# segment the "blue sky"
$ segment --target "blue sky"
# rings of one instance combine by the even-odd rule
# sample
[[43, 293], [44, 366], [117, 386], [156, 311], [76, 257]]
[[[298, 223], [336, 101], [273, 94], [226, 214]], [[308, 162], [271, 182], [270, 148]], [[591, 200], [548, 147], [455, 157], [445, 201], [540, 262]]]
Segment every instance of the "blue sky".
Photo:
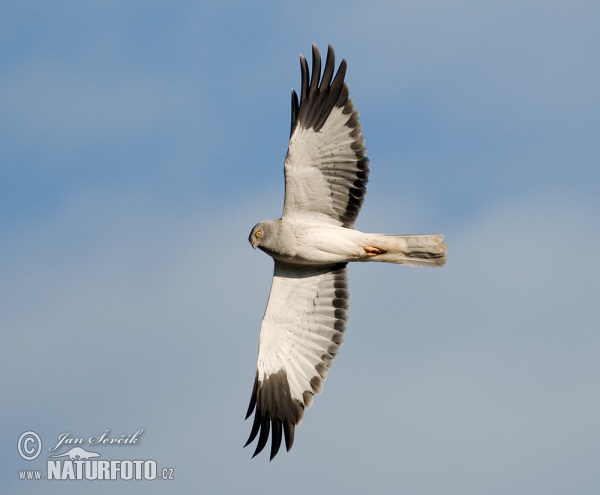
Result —
[[[600, 8], [596, 2], [274, 2], [3, 2], [0, 12], [0, 362], [1, 373], [0, 484], [12, 493], [106, 493], [102, 482], [19, 482], [16, 471], [43, 467], [49, 448], [63, 432], [87, 438], [108, 429], [116, 436], [145, 429], [138, 446], [103, 446], [102, 458], [152, 459], [176, 470], [170, 489], [182, 492], [304, 493], [317, 487], [350, 493], [472, 494], [595, 493], [600, 489], [600, 403], [599, 260], [595, 253], [600, 241], [600, 39], [597, 34]], [[348, 63], [347, 81], [362, 123], [371, 164], [369, 191], [356, 227], [365, 231], [400, 233], [443, 232], [449, 247], [447, 266], [439, 271], [364, 263], [350, 268], [351, 311], [346, 340], [320, 395], [297, 429], [295, 447], [269, 463], [266, 455], [250, 460], [251, 450], [241, 448], [252, 426], [244, 417], [254, 377], [258, 334], [272, 274], [272, 261], [246, 244], [247, 234], [257, 221], [280, 216], [283, 200], [283, 163], [289, 134], [290, 88], [300, 88], [299, 53], [309, 55], [312, 41], [324, 51], [329, 42]], [[15, 448], [20, 434], [30, 429], [41, 435], [44, 451], [37, 461], [23, 461]], [[111, 482], [114, 493], [164, 493], [163, 482]]]

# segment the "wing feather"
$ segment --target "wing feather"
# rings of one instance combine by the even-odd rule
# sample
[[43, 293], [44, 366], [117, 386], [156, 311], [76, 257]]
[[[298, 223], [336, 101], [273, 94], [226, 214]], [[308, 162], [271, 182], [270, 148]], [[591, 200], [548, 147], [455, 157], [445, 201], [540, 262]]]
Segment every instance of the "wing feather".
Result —
[[346, 63], [343, 59], [334, 78], [335, 58], [333, 48], [329, 46], [324, 70], [321, 78], [321, 58], [317, 47], [313, 45], [312, 75], [305, 57], [300, 56], [302, 79], [300, 98], [292, 90], [292, 119], [289, 146], [284, 169], [286, 182], [285, 199], [283, 216], [310, 216], [312, 220], [318, 219], [323, 222], [352, 228], [364, 200], [369, 172], [369, 161], [367, 157], [358, 114], [355, 110], [345, 82]]
[[290, 265], [276, 261], [272, 286], [260, 333], [257, 371], [246, 419], [254, 412], [253, 427], [246, 446], [258, 436], [258, 441], [254, 456], [265, 448], [270, 430], [272, 439], [270, 458], [276, 456], [283, 437], [289, 452], [293, 444], [295, 426], [301, 422], [304, 410], [311, 406], [314, 395], [320, 393], [329, 368], [342, 343], [347, 318], [348, 300], [346, 265], [340, 264], [321, 267]]

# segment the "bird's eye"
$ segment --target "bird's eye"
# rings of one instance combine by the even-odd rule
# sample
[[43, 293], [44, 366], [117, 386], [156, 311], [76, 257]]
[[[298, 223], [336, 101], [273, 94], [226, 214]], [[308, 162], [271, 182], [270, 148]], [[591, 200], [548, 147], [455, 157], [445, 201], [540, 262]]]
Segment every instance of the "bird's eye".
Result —
[[260, 231], [255, 232], [255, 236], [258, 238], [260, 238], [262, 235], [262, 230], [258, 230]]

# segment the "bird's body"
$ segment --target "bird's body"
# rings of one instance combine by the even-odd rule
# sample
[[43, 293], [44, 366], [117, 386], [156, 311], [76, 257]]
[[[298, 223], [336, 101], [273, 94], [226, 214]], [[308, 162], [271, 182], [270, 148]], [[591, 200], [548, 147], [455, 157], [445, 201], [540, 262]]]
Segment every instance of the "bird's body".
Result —
[[321, 78], [321, 59], [318, 49], [313, 45], [312, 78], [305, 58], [301, 56], [302, 86], [300, 100], [292, 90], [292, 121], [289, 146], [284, 168], [286, 184], [283, 215], [280, 219], [259, 222], [252, 230], [249, 237], [251, 244], [273, 257], [275, 264], [272, 288], [260, 331], [257, 369], [247, 417], [255, 413], [253, 427], [246, 446], [258, 436], [258, 443], [254, 455], [262, 451], [271, 432], [271, 459], [276, 455], [283, 437], [288, 451], [293, 444], [295, 428], [301, 421], [304, 410], [312, 404], [314, 395], [320, 393], [329, 368], [341, 345], [346, 327], [348, 305], [347, 262], [378, 261], [417, 266], [444, 266], [446, 249], [442, 235], [392, 235], [363, 233], [353, 228], [363, 202], [369, 173], [369, 165], [358, 115], [348, 94], [348, 87], [344, 80], [346, 63], [343, 59], [336, 74], [333, 49], [329, 46], [326, 63]]
[[263, 221], [256, 225], [250, 236], [250, 242], [256, 246], [254, 239], [256, 231], [262, 231], [259, 248], [275, 259], [282, 262], [305, 265], [318, 265], [364, 261], [380, 261], [411, 265], [439, 265], [445, 262], [444, 254], [446, 250], [441, 235], [412, 235], [406, 236], [364, 233], [354, 229], [316, 222], [305, 219], [284, 218], [276, 220]]

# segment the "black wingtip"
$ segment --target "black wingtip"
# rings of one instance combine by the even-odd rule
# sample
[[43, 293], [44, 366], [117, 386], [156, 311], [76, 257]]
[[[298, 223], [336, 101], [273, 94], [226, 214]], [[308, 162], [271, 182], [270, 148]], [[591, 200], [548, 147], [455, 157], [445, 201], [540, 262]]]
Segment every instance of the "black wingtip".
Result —
[[252, 429], [248, 439], [244, 446], [244, 448], [252, 442], [256, 437], [259, 431], [261, 423], [260, 420], [261, 415], [257, 412], [257, 413], [254, 418]]
[[262, 378], [262, 380], [258, 380], [258, 373], [255, 379], [255, 386], [253, 391], [249, 413], [254, 412], [253, 425], [248, 439], [244, 447], [248, 446], [258, 437], [257, 445], [252, 458], [259, 454], [265, 447], [268, 442], [269, 435], [271, 435], [270, 460], [274, 458], [280, 450], [284, 437], [287, 451], [291, 449], [293, 442], [295, 425], [300, 423], [304, 409], [304, 403], [292, 398], [285, 367], [278, 372]]
[[246, 419], [248, 419], [254, 410], [254, 409], [256, 405], [256, 399], [259, 385], [258, 382], [258, 370], [255, 375], [255, 379], [254, 381], [253, 388], [249, 405], [245, 418]]
[[311, 80], [310, 85], [309, 94], [316, 92], [319, 87], [319, 82], [321, 75], [321, 58], [320, 53], [316, 45], [313, 42], [312, 47], [312, 63]]
[[279, 450], [281, 445], [282, 435], [282, 421], [278, 419], [273, 420], [272, 433], [272, 441], [269, 462], [275, 457]]
[[268, 438], [270, 430], [270, 421], [267, 417], [263, 417], [260, 426], [260, 432], [258, 441], [255, 452], [252, 457], [253, 459], [257, 455], [263, 450], [266, 445]]
[[299, 104], [297, 93], [292, 89], [291, 94], [291, 120], [290, 137], [291, 137], [296, 127], [298, 114]]
[[286, 446], [286, 450], [288, 453], [291, 449], [293, 445], [294, 441], [295, 425], [293, 424], [288, 422], [284, 422], [283, 425], [283, 430], [285, 441]]
[[321, 75], [322, 59], [317, 47], [313, 42], [312, 47], [312, 67], [311, 71], [305, 57], [300, 54], [301, 74], [301, 90], [299, 94], [299, 103], [294, 115], [294, 107], [292, 110], [294, 122], [291, 135], [299, 122], [306, 129], [312, 128], [317, 132], [321, 129], [334, 107], [344, 107], [348, 99], [348, 93], [344, 84], [344, 79], [346, 71], [346, 61], [342, 59], [334, 78], [335, 64], [335, 54], [332, 46], [328, 44], [327, 56], [322, 74]]
[[308, 63], [305, 57], [300, 53], [301, 75], [301, 86], [300, 103], [305, 100], [306, 100], [308, 93], [309, 74]]
[[[335, 55], [333, 49], [331, 45], [329, 45], [323, 74], [320, 86], [320, 88], [328, 88], [330, 87], [333, 74], [335, 67]], [[325, 90], [328, 91], [328, 89]]]

